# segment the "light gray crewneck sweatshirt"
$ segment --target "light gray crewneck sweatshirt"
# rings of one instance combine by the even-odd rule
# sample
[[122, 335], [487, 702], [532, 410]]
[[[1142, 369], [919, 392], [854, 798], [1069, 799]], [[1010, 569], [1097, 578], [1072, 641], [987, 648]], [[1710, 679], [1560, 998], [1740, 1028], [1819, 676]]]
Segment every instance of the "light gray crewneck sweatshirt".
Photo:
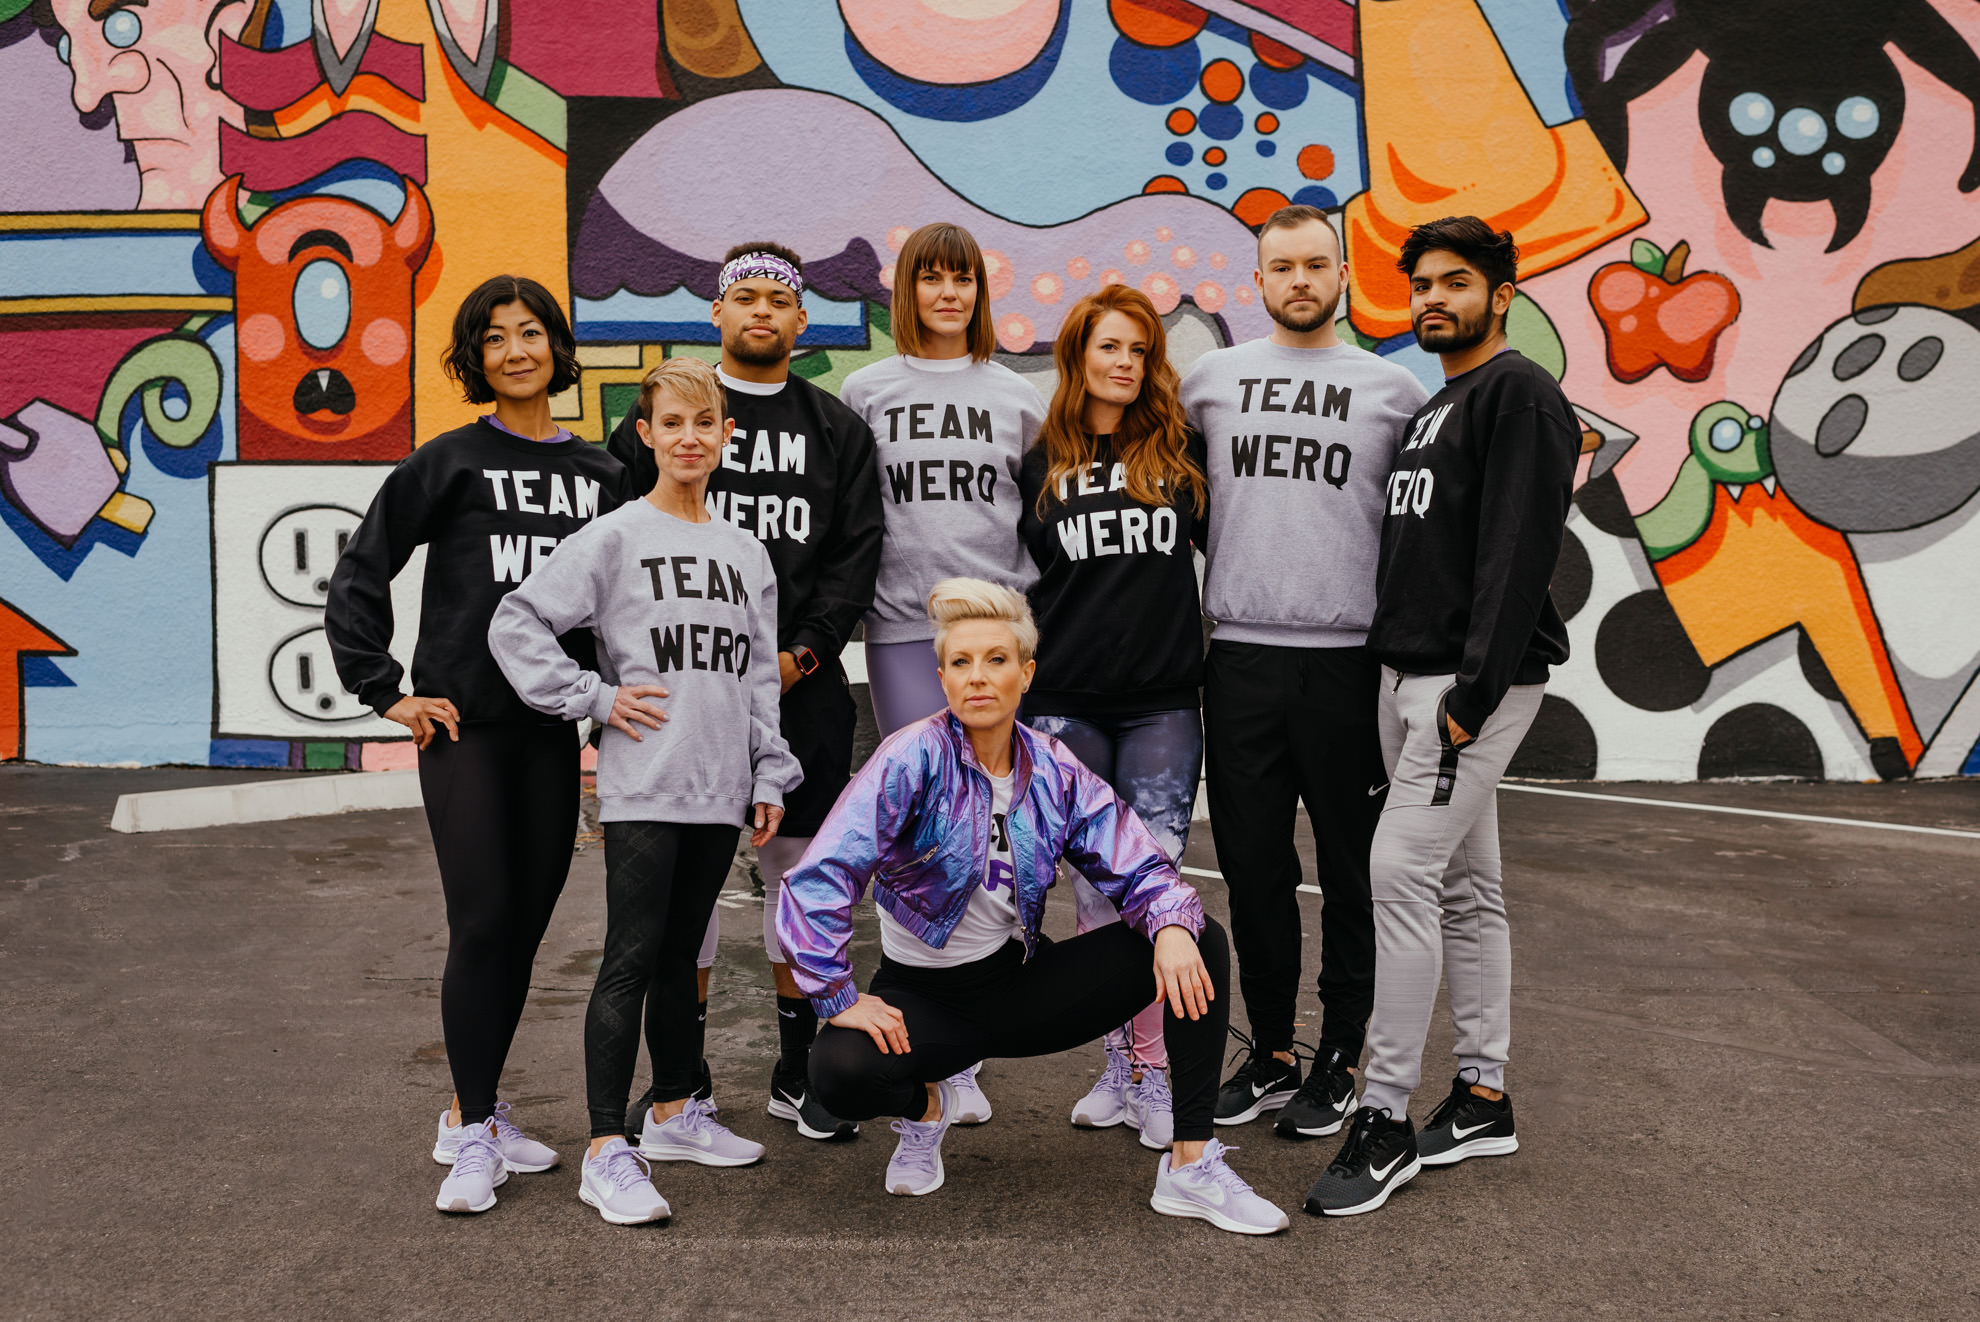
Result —
[[[776, 577], [759, 540], [719, 518], [695, 525], [663, 512], [646, 499], [636, 499], [569, 536], [496, 610], [489, 628], [489, 649], [519, 697], [533, 709], [568, 720], [607, 721], [620, 684], [659, 684], [670, 696], [643, 700], [668, 714], [658, 730], [642, 727], [639, 742], [608, 726], [600, 742], [597, 785], [602, 821], [745, 824], [755, 802], [777, 805], [803, 780], [800, 766], [780, 733], [780, 681], [776, 655]], [[595, 632], [602, 674], [584, 670], [555, 642], [560, 634], [581, 626]]]
[[937, 360], [898, 356], [862, 368], [848, 376], [839, 395], [874, 430], [885, 521], [883, 548], [873, 606], [865, 618], [866, 640], [879, 644], [930, 639], [933, 630], [926, 613], [926, 596], [937, 581], [954, 576], [978, 577], [1025, 591], [1037, 580], [1037, 569], [1017, 534], [1021, 500], [1017, 483], [1022, 456], [1043, 424], [1044, 404], [1035, 388], [1002, 364], [969, 359]]
[[1189, 420], [1206, 438], [1211, 511], [1203, 605], [1217, 639], [1277, 646], [1316, 648], [1360, 646], [1372, 622], [1385, 486], [1411, 416], [1429, 396], [1409, 370], [1351, 345], [1303, 350], [1259, 340], [1204, 354], [1182, 381], [1182, 402]]

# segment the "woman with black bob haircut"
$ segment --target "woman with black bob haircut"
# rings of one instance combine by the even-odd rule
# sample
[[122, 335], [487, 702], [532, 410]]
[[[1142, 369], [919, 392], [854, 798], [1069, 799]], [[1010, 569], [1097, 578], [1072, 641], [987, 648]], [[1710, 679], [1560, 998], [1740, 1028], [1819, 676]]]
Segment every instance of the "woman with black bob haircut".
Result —
[[[506, 274], [482, 283], [461, 303], [443, 366], [470, 403], [494, 405], [490, 413], [421, 444], [388, 474], [332, 574], [324, 623], [340, 681], [379, 715], [407, 727], [418, 752], [421, 786], [447, 906], [449, 948], [441, 989], [441, 1016], [456, 1098], [439, 1116], [433, 1159], [451, 1167], [435, 1204], [445, 1212], [485, 1212], [510, 1172], [549, 1170], [558, 1154], [523, 1135], [498, 1099], [498, 1082], [525, 1003], [533, 959], [567, 876], [577, 819], [579, 742], [574, 726], [526, 707], [503, 677], [486, 643], [494, 609], [562, 540], [627, 499], [620, 462], [552, 421], [549, 398], [578, 379], [574, 338], [564, 311], [544, 285]], [[395, 652], [392, 580], [420, 546], [426, 548], [418, 636], [411, 649], [411, 693], [405, 692], [404, 644]], [[593, 638], [575, 631], [559, 641], [580, 666], [596, 668]]]

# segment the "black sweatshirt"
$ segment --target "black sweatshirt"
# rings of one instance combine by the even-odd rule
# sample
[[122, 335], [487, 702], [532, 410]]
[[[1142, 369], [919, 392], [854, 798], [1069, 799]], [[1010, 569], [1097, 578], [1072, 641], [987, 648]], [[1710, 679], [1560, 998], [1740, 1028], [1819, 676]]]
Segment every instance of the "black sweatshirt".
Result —
[[[710, 512], [758, 538], [768, 553], [778, 581], [778, 651], [808, 647], [823, 665], [832, 666], [873, 599], [882, 546], [883, 517], [873, 435], [865, 422], [835, 397], [794, 373], [773, 393], [757, 393], [725, 376], [728, 409], [737, 426], [722, 461], [710, 478], [707, 503]], [[650, 491], [658, 475], [652, 452], [637, 436], [637, 412], [629, 412], [610, 437], [609, 448], [630, 471], [634, 492]]]
[[[339, 677], [344, 686], [381, 715], [402, 697], [403, 669], [389, 653], [394, 627], [390, 583], [420, 544], [428, 546], [412, 675], [414, 695], [450, 699], [465, 722], [545, 723], [546, 718], [522, 703], [500, 672], [487, 644], [489, 624], [497, 604], [564, 539], [625, 501], [624, 466], [600, 448], [578, 439], [536, 443], [479, 421], [428, 441], [395, 465], [333, 570], [325, 615], [326, 632]], [[597, 669], [592, 634], [576, 630], [560, 639], [566, 652], [588, 670]]]
[[[1049, 466], [1042, 440], [1025, 452], [1020, 471], [1020, 535], [1041, 572], [1029, 595], [1040, 636], [1037, 673], [1025, 700], [1026, 715], [1109, 716], [1197, 708], [1202, 677], [1202, 622], [1192, 547], [1203, 535], [1203, 521], [1196, 516], [1193, 493], [1172, 504], [1150, 505], [1129, 496], [1110, 436], [1096, 438], [1096, 461], [1084, 476], [1068, 480], [1063, 500], [1056, 491], [1040, 517], [1038, 506]], [[1191, 432], [1192, 452], [1202, 461], [1202, 439]]]
[[1559, 555], [1579, 448], [1580, 425], [1561, 389], [1543, 369], [1513, 350], [1447, 382], [1412, 418], [1387, 486], [1377, 584], [1377, 605], [1366, 645], [1381, 662], [1405, 674], [1455, 674], [1446, 709], [1462, 730], [1476, 737], [1511, 685], [1546, 682], [1548, 667], [1568, 659], [1568, 634], [1548, 591]]

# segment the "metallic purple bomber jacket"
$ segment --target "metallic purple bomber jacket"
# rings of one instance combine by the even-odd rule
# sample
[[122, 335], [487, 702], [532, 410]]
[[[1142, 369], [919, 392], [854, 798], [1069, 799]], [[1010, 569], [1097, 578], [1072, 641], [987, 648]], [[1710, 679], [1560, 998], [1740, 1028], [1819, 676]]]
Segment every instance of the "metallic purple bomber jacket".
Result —
[[[845, 790], [800, 862], [785, 878], [777, 914], [777, 935], [798, 983], [822, 1019], [850, 1009], [859, 996], [848, 961], [853, 909], [871, 879], [876, 903], [933, 948], [944, 947], [986, 872], [992, 788], [957, 718], [945, 711], [905, 727], [886, 740]], [[1062, 857], [1119, 908], [1126, 922], [1151, 940], [1164, 925], [1180, 925], [1199, 935], [1205, 922], [1199, 898], [1135, 814], [1061, 743], [1020, 723], [1015, 726], [1014, 782], [1008, 828], [1026, 958], [1035, 952], [1047, 892], [1056, 882], [1056, 861]]]

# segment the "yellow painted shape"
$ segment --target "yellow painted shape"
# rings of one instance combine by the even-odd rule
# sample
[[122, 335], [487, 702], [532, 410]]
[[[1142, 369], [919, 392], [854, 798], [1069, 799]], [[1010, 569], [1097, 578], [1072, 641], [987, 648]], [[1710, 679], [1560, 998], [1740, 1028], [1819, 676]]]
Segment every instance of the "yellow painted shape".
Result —
[[[553, 398], [553, 416], [581, 439], [593, 442], [605, 442], [603, 387], [614, 384], [638, 384], [649, 370], [665, 360], [665, 346], [657, 344], [598, 346], [580, 350], [580, 362], [585, 363], [578, 384], [562, 395]], [[598, 358], [611, 358], [617, 365], [587, 365]], [[559, 408], [573, 409], [563, 413]]]
[[1359, 6], [1359, 49], [1369, 187], [1345, 205], [1350, 287], [1349, 314], [1357, 330], [1381, 340], [1410, 330], [1407, 280], [1393, 265], [1411, 227], [1442, 216], [1475, 214], [1513, 233], [1521, 251], [1520, 274], [1527, 277], [1560, 266], [1645, 222], [1647, 214], [1583, 120], [1548, 128], [1542, 121], [1473, 0], [1382, 0]]
[[120, 491], [113, 494], [99, 512], [99, 516], [106, 521], [140, 535], [145, 532], [155, 513], [153, 505], [144, 499]]
[[179, 295], [71, 295], [55, 297], [0, 298], [0, 316], [137, 312], [165, 312], [182, 313], [215, 312], [224, 313], [233, 311], [233, 299], [228, 297]]
[[202, 213], [195, 211], [108, 212], [104, 213], [20, 213], [0, 214], [0, 232], [65, 232], [83, 230], [121, 232], [144, 231], [200, 231]]
[[1758, 483], [1745, 486], [1737, 501], [1723, 485], [1717, 487], [1712, 521], [1700, 539], [1652, 567], [1702, 661], [1713, 666], [1746, 648], [1795, 626], [1804, 629], [1867, 738], [1897, 737], [1911, 766], [1921, 757], [1924, 745], [1905, 703], [1854, 555], [1842, 534], [1811, 519], [1782, 492], [1771, 495]]

